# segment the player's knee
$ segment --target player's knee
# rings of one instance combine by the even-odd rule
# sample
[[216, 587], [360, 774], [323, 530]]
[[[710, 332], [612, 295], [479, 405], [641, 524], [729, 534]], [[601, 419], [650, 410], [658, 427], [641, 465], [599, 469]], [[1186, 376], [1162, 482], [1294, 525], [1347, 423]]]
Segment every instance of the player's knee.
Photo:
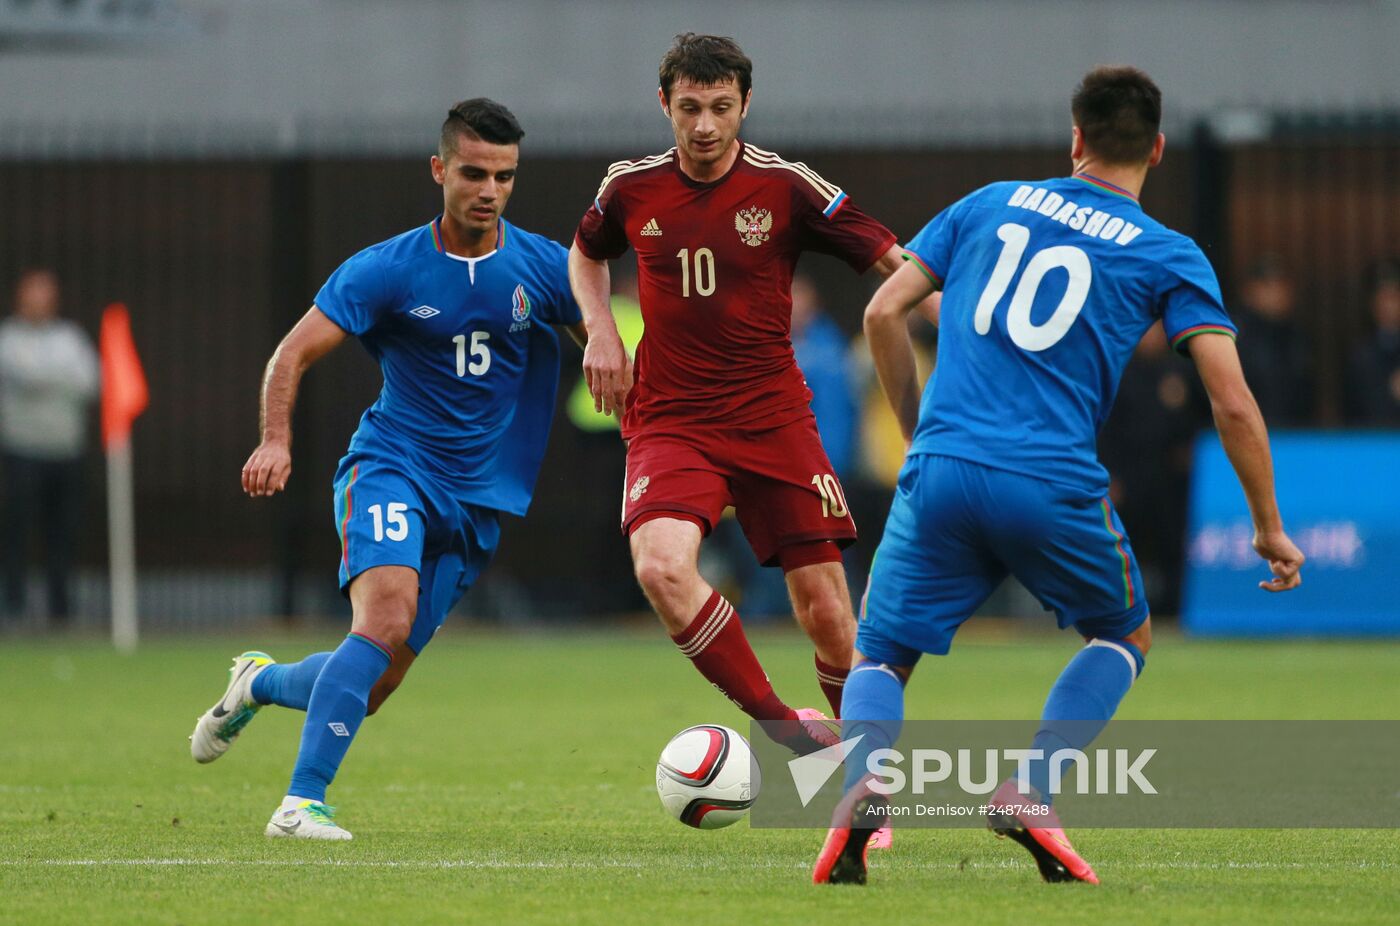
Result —
[[416, 615], [417, 597], [402, 594], [386, 593], [372, 596], [363, 606], [363, 613], [356, 615], [356, 628], [392, 650], [396, 649], [407, 641]]
[[850, 602], [842, 594], [832, 592], [816, 595], [798, 607], [806, 613], [799, 616], [815, 642], [833, 649], [848, 650], [853, 647], [857, 628]]
[[635, 559], [634, 568], [637, 581], [650, 598], [666, 600], [679, 594], [683, 591], [694, 569], [681, 558], [646, 550], [640, 551]]

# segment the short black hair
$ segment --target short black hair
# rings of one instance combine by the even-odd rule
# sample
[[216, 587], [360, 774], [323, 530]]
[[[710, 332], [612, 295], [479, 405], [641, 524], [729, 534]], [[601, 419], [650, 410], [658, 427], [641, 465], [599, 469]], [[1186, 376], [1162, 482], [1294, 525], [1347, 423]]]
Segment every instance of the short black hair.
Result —
[[752, 62], [733, 38], [687, 32], [676, 36], [671, 47], [662, 58], [659, 70], [659, 82], [664, 98], [669, 102], [672, 89], [677, 80], [684, 78], [702, 86], [714, 86], [732, 80], [737, 80], [741, 101], [746, 98], [752, 85]]
[[518, 144], [525, 134], [515, 117], [505, 106], [488, 98], [478, 97], [459, 102], [451, 108], [442, 126], [439, 144], [439, 156], [445, 160], [456, 150], [457, 137], [461, 136], [498, 145]]
[[1089, 72], [1075, 89], [1072, 100], [1072, 116], [1088, 149], [1105, 162], [1117, 165], [1135, 164], [1146, 161], [1150, 156], [1160, 128], [1162, 106], [1160, 89], [1144, 71], [1130, 66], [1101, 66]]

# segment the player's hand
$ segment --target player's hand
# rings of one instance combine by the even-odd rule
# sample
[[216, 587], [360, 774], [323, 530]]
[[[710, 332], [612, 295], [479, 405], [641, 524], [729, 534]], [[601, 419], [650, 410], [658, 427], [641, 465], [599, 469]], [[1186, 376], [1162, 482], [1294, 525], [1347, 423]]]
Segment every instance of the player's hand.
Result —
[[291, 471], [291, 458], [289, 446], [285, 442], [264, 440], [252, 453], [242, 469], [242, 488], [251, 497], [270, 496], [284, 488]]
[[1275, 578], [1258, 583], [1260, 588], [1270, 592], [1282, 592], [1298, 587], [1301, 583], [1300, 569], [1305, 559], [1304, 555], [1285, 533], [1281, 531], [1265, 533], [1256, 531], [1253, 541], [1254, 550], [1267, 561]]
[[610, 335], [590, 336], [584, 350], [583, 367], [587, 384], [594, 401], [595, 411], [621, 416], [626, 396], [632, 385], [632, 363], [619, 337], [614, 332]]

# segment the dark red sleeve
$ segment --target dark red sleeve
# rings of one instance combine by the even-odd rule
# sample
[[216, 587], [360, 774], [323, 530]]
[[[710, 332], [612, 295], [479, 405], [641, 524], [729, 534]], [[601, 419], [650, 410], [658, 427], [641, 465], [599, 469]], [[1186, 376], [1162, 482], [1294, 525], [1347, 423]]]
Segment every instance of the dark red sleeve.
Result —
[[839, 257], [862, 274], [897, 241], [896, 236], [882, 224], [865, 213], [852, 203], [842, 190], [828, 199], [819, 191], [799, 180], [797, 184], [797, 209], [805, 230], [804, 245], [806, 249]]
[[618, 258], [625, 253], [629, 245], [625, 232], [619, 206], [614, 195], [615, 190], [610, 187], [601, 190], [581, 220], [576, 231], [575, 241], [582, 253], [593, 260], [605, 260]]

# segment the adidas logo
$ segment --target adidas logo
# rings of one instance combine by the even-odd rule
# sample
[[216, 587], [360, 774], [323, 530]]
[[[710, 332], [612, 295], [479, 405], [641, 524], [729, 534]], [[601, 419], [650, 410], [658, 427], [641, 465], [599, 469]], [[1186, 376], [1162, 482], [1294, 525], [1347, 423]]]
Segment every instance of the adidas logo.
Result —
[[644, 225], [640, 232], [641, 236], [661, 236], [663, 233], [654, 217]]

